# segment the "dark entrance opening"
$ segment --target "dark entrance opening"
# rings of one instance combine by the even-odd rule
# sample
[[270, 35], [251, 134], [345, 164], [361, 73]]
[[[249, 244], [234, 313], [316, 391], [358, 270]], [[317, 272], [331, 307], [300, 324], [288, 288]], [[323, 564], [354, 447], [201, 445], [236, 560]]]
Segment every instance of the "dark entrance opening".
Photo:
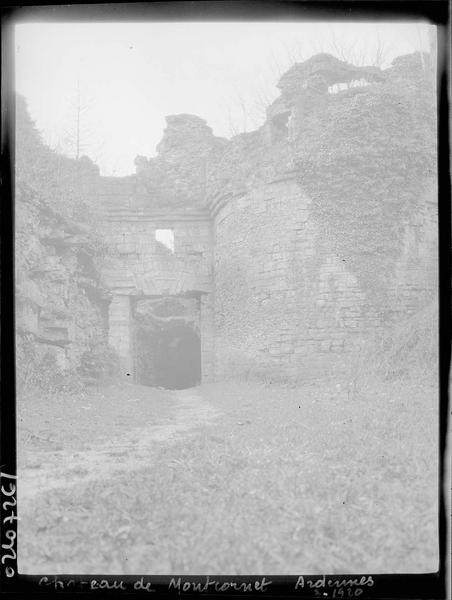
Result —
[[[136, 322], [135, 337], [135, 366], [138, 383], [155, 387], [162, 387], [168, 389], [183, 389], [193, 387], [201, 383], [201, 346], [197, 323], [183, 315], [159, 316], [155, 313], [170, 312], [162, 309], [162, 304], [157, 306], [152, 306], [152, 314], [148, 309], [145, 316], [142, 310], [142, 318]], [[165, 308], [169, 308], [167, 303]]]

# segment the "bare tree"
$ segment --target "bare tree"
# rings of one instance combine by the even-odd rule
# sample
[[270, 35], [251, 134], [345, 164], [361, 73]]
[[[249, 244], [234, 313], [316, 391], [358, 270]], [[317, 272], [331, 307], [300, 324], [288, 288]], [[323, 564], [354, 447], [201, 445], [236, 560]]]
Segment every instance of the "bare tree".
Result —
[[241, 110], [242, 118], [242, 130], [243, 132], [247, 132], [248, 124], [248, 108], [246, 103], [242, 95], [238, 94], [237, 100]]
[[435, 78], [436, 74], [437, 50], [437, 39], [436, 26], [427, 24], [416, 23], [417, 43], [417, 50], [419, 53], [423, 70], [426, 75], [429, 71]]
[[266, 113], [267, 109], [271, 104], [273, 99], [269, 89], [263, 85], [261, 85], [256, 88], [254, 95], [254, 101], [252, 107], [253, 114], [258, 121], [264, 121], [266, 117]]
[[[303, 39], [295, 40], [290, 46], [288, 42], [282, 46], [282, 52], [276, 53], [273, 48], [269, 50], [269, 60], [260, 75], [260, 81], [255, 87], [252, 101], [246, 101], [241, 94], [237, 93], [225, 111], [228, 115], [228, 120], [230, 135], [236, 135], [262, 123], [265, 119], [267, 110], [275, 97], [275, 85], [282, 75], [290, 69], [294, 64], [303, 62], [316, 54], [325, 53], [332, 54], [341, 60], [356, 66], [373, 66], [382, 68], [390, 57], [392, 45], [387, 43], [378, 33], [374, 44], [369, 44], [367, 40], [356, 38], [352, 39], [344, 35], [339, 35], [331, 25], [327, 41], [316, 39], [307, 41]], [[237, 117], [239, 112], [242, 117]]]
[[59, 140], [59, 144], [65, 146], [67, 152], [77, 160], [79, 160], [81, 155], [86, 152], [87, 148], [92, 145], [92, 131], [89, 126], [87, 117], [93, 104], [92, 98], [88, 98], [81, 87], [80, 78], [77, 78], [74, 94], [70, 101], [69, 106], [68, 125], [64, 133], [63, 139]]
[[376, 67], [381, 68], [386, 61], [388, 57], [389, 52], [391, 48], [392, 44], [388, 44], [382, 41], [380, 36], [377, 34], [377, 43], [376, 45], [373, 59], [371, 59], [369, 64]]
[[[241, 133], [246, 133], [250, 126], [250, 116], [254, 117], [252, 109], [252, 103], [245, 98], [241, 93], [236, 90], [232, 99], [226, 107], [225, 112], [227, 114], [228, 130], [229, 136], [232, 137]], [[254, 118], [252, 118], [253, 124], [254, 126]]]

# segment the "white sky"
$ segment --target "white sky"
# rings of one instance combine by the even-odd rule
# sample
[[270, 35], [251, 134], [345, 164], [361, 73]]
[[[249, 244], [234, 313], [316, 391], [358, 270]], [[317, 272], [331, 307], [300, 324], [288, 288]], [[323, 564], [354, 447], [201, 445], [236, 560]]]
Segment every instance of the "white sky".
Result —
[[278, 94], [276, 82], [295, 60], [301, 61], [318, 52], [329, 52], [341, 58], [341, 48], [352, 61], [356, 58], [372, 63], [379, 40], [386, 48], [386, 67], [395, 56], [428, 48], [428, 25], [420, 23], [291, 23], [252, 22], [242, 23], [221, 21], [214, 23], [94, 23], [22, 24], [16, 26], [16, 90], [26, 97], [31, 115], [47, 144], [69, 155], [74, 155], [75, 101], [78, 80], [85, 111], [82, 115], [81, 130], [82, 151], [99, 164], [103, 175], [121, 175], [134, 173], [134, 158], [138, 155], [153, 156], [165, 126], [164, 117], [169, 114], [192, 113], [206, 119], [216, 135], [227, 137], [245, 130], [249, 131], [260, 126], [264, 119], [264, 109]]

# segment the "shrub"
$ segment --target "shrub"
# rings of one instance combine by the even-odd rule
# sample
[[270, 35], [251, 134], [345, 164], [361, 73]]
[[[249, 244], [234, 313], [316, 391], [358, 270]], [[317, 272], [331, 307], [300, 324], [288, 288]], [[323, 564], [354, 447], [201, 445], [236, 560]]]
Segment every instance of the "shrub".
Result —
[[89, 349], [82, 354], [78, 371], [79, 375], [88, 383], [92, 383], [99, 382], [108, 378], [114, 377], [119, 371], [119, 358], [116, 351], [112, 347], [106, 343], [101, 341], [97, 341], [92, 343]]
[[48, 351], [41, 356], [32, 335], [18, 335], [16, 339], [16, 381], [18, 394], [27, 395], [35, 393], [39, 390], [51, 394], [58, 394], [62, 393], [71, 394], [78, 394], [83, 392], [84, 385], [75, 372], [60, 367], [57, 362], [55, 355]]
[[436, 302], [431, 302], [411, 316], [395, 324], [376, 336], [360, 351], [361, 355], [353, 378], [353, 382], [357, 389], [361, 389], [373, 380], [397, 382], [405, 382], [436, 385], [438, 378], [438, 362], [439, 352], [438, 329], [438, 308]]

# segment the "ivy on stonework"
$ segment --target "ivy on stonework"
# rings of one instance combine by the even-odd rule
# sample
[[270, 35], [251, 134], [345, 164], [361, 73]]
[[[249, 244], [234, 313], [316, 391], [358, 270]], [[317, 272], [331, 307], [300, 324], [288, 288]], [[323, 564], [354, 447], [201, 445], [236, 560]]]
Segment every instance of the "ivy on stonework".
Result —
[[338, 255], [347, 261], [364, 290], [379, 304], [384, 304], [386, 291], [390, 286], [396, 262], [402, 251], [404, 225], [419, 205], [421, 195], [428, 181], [435, 173], [436, 147], [434, 93], [422, 79], [407, 90], [407, 86], [398, 87], [396, 80], [332, 98], [327, 106], [309, 116], [303, 125], [296, 145], [299, 182], [313, 200], [313, 215], [328, 237]]

